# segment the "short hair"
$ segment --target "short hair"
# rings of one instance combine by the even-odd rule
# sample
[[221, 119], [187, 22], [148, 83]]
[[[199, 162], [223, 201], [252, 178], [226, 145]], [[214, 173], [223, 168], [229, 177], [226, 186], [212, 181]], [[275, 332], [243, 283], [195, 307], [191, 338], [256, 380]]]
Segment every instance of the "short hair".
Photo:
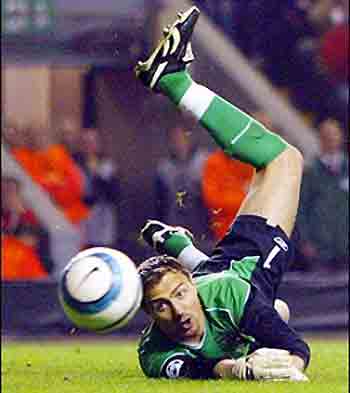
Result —
[[[148, 288], [149, 288], [159, 283], [164, 275], [169, 272], [180, 272], [190, 279], [192, 274], [175, 258], [165, 255], [160, 255], [149, 258], [143, 262], [138, 266], [138, 272], [140, 276], [142, 283], [144, 295]], [[145, 298], [144, 296], [141, 304], [144, 309], [145, 306]]]

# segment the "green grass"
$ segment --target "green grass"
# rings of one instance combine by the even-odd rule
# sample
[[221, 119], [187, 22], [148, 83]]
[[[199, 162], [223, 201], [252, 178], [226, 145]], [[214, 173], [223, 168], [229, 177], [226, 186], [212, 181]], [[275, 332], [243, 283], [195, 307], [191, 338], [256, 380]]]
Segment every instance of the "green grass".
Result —
[[348, 391], [348, 345], [346, 340], [309, 340], [312, 352], [312, 361], [307, 373], [312, 382], [306, 383], [277, 382], [269, 383], [212, 380], [208, 381], [177, 381], [146, 379], [139, 368], [136, 355], [136, 342], [115, 341], [61, 341], [53, 342], [41, 341], [28, 343], [20, 342], [3, 342], [2, 349], [2, 393], [166, 393], [220, 393], [261, 393], [344, 393]]

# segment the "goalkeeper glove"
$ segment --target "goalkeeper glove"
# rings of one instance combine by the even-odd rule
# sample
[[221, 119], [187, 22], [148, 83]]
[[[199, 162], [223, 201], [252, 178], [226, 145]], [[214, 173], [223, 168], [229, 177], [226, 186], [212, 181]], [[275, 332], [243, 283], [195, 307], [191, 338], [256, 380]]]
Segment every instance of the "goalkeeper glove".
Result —
[[238, 379], [247, 380], [283, 381], [289, 380], [292, 381], [308, 381], [308, 378], [298, 369], [292, 365], [292, 359], [290, 353], [286, 350], [267, 348], [261, 348], [251, 354], [251, 355], [237, 359], [232, 369], [232, 375]]
[[141, 236], [145, 241], [147, 243], [158, 252], [162, 254], [166, 254], [173, 257], [177, 258], [181, 252], [189, 245], [193, 244], [193, 236], [191, 232], [184, 228], [176, 226], [170, 226], [159, 221], [153, 220], [148, 220], [145, 225], [141, 230]]

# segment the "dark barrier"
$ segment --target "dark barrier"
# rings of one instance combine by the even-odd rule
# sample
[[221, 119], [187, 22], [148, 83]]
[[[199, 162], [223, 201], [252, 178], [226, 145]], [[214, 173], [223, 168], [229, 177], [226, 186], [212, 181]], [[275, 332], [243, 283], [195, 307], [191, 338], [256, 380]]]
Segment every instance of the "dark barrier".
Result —
[[[348, 327], [348, 279], [347, 274], [332, 276], [333, 277], [292, 273], [287, 275], [279, 290], [279, 297], [287, 301], [291, 310], [291, 317], [290, 324], [298, 330], [313, 330], [344, 329]], [[57, 335], [94, 335], [91, 333], [78, 331], [66, 318], [60, 306], [57, 294], [56, 284], [51, 282], [2, 282], [2, 334], [13, 336], [31, 336], [40, 335], [44, 336]], [[125, 327], [112, 334], [121, 335], [135, 335], [140, 333], [147, 323], [147, 319], [144, 313], [140, 311], [134, 319]]]
[[[57, 335], [94, 335], [93, 333], [78, 330], [74, 326], [67, 318], [64, 313], [59, 302], [57, 288], [57, 284], [52, 282], [2, 282], [2, 335], [17, 336], [31, 336], [40, 335], [44, 336]], [[128, 335], [134, 335], [139, 333], [147, 323], [147, 318], [141, 310], [131, 322], [125, 327], [118, 330], [115, 334]]]
[[287, 274], [280, 288], [278, 296], [287, 301], [291, 311], [291, 317], [290, 324], [298, 330], [313, 330], [318, 329], [322, 330], [331, 329], [347, 329], [348, 325], [348, 307], [349, 301], [348, 272], [337, 274], [331, 273], [326, 275], [291, 273]]

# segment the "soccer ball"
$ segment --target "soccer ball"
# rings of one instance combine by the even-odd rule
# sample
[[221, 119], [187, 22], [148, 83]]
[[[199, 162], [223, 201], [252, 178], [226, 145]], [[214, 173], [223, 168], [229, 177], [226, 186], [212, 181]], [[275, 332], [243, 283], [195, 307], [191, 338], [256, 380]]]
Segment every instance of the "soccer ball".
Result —
[[59, 283], [59, 298], [66, 315], [77, 327], [102, 333], [106, 333], [126, 325], [133, 317], [139, 309], [143, 295], [141, 279], [134, 264], [128, 256], [118, 250], [102, 247], [94, 247], [80, 252], [72, 258], [64, 270]]

